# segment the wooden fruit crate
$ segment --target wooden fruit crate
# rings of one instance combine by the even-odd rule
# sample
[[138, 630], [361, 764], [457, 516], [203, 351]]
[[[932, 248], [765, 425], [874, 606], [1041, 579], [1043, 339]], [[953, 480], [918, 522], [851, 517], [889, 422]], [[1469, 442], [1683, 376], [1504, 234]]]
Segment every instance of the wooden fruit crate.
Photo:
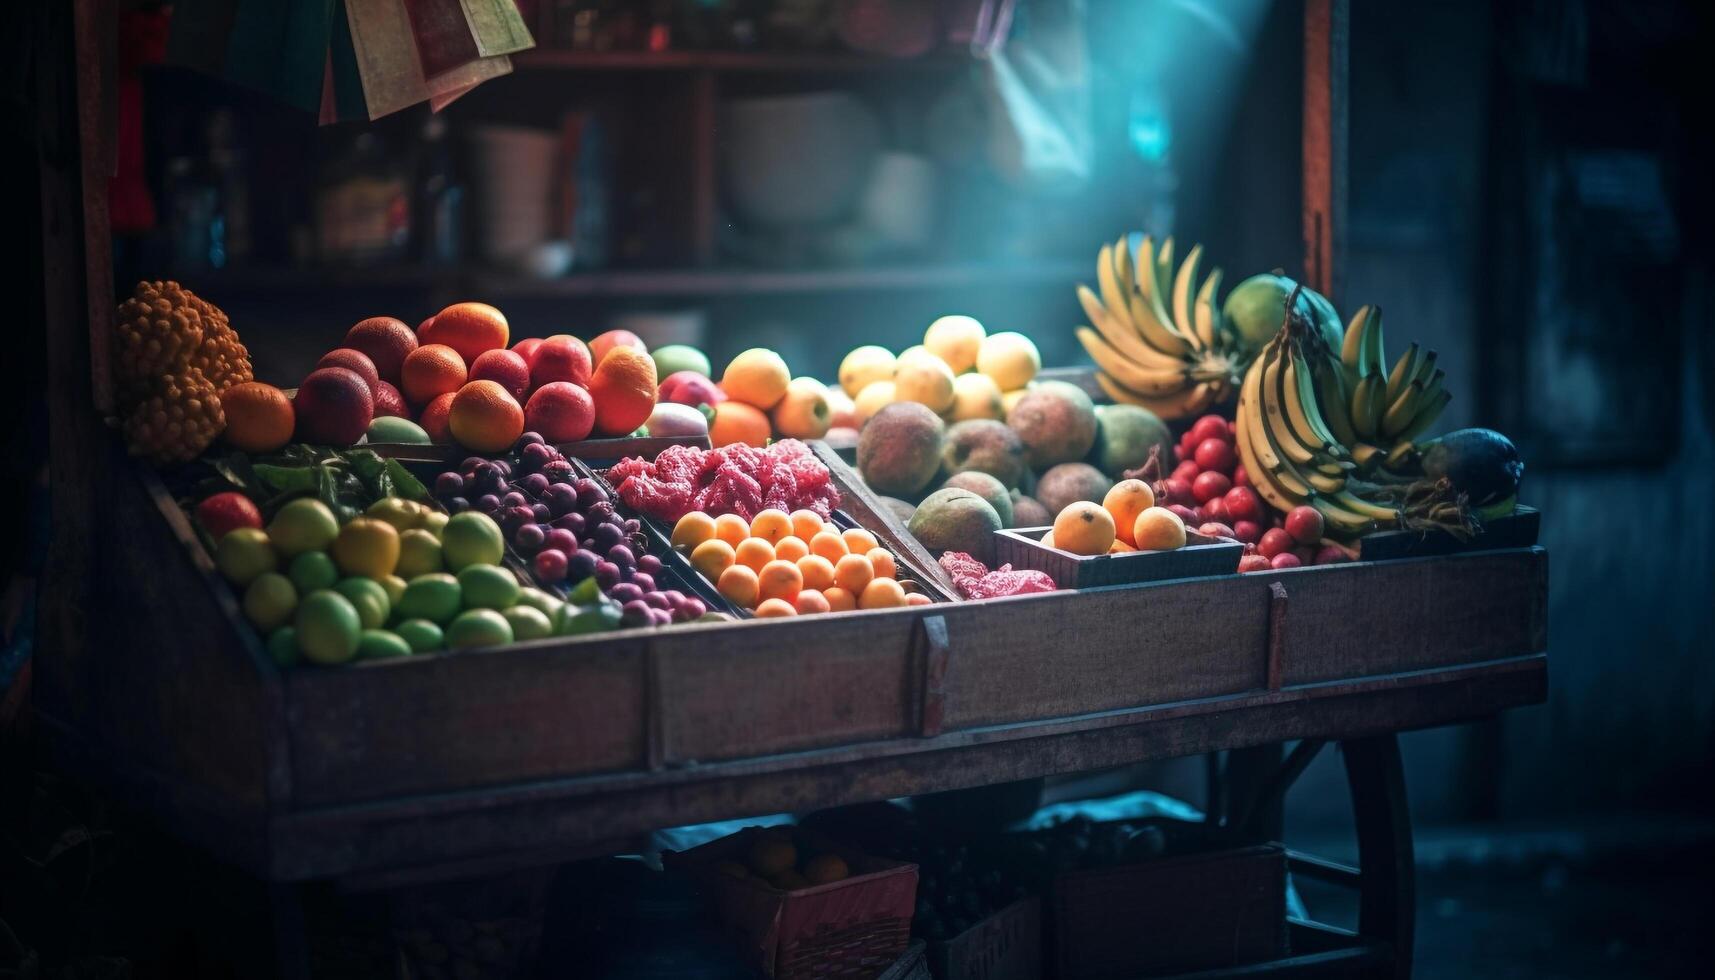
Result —
[[1038, 980], [1043, 974], [1043, 928], [1041, 899], [1031, 896], [1018, 900], [947, 941], [930, 943], [927, 952], [931, 972], [936, 980]]
[[1102, 586], [1138, 584], [1178, 579], [1235, 574], [1244, 546], [1233, 540], [1207, 536], [1194, 531], [1186, 531], [1186, 546], [1172, 551], [1141, 551], [1091, 556], [1077, 554], [1043, 545], [1041, 539], [1052, 527], [1004, 529], [996, 534], [996, 563], [1010, 563], [1016, 568], [1040, 570], [1048, 574], [1061, 589], [1078, 589]]

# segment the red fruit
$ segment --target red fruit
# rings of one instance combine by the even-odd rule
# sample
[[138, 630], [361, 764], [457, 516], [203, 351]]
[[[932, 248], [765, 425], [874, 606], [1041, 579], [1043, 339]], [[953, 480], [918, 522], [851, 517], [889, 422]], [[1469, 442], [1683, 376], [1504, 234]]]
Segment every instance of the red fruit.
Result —
[[1279, 528], [1272, 528], [1262, 534], [1258, 544], [1258, 552], [1264, 556], [1272, 558], [1280, 554], [1289, 552], [1294, 547], [1295, 543], [1291, 535]]
[[1189, 527], [1196, 527], [1204, 523], [1202, 514], [1195, 509], [1179, 504], [1171, 504], [1165, 508], [1180, 517], [1183, 523]]
[[1291, 550], [1292, 552], [1300, 561], [1304, 565], [1309, 565], [1313, 563], [1316, 548], [1306, 545], [1301, 545]]
[[1256, 554], [1242, 556], [1238, 564], [1238, 572], [1247, 573], [1270, 570], [1272, 566], [1269, 558]]
[[397, 384], [403, 360], [418, 344], [416, 335], [407, 324], [395, 318], [382, 316], [369, 318], [358, 322], [346, 334], [343, 346], [361, 352], [371, 360], [381, 379]]
[[1253, 489], [1248, 487], [1235, 485], [1228, 490], [1223, 498], [1226, 511], [1233, 520], [1259, 520], [1262, 513], [1261, 501]]
[[1199, 418], [1189, 431], [1188, 435], [1198, 444], [1209, 439], [1218, 439], [1230, 442], [1232, 437], [1231, 429], [1226, 419], [1218, 415], [1210, 414]]
[[1198, 442], [1188, 430], [1180, 439], [1177, 445], [1177, 459], [1182, 462], [1191, 460]]
[[525, 338], [512, 345], [511, 351], [520, 355], [525, 361], [527, 366], [533, 363], [534, 354], [536, 350], [543, 342], [543, 338]]
[[1257, 522], [1249, 520], [1235, 519], [1232, 525], [1234, 529], [1234, 536], [1242, 542], [1253, 543], [1257, 542], [1263, 533], [1263, 529]]
[[375, 417], [392, 416], [410, 419], [410, 415], [403, 395], [394, 385], [381, 379], [373, 393]]
[[1192, 484], [1192, 494], [1200, 504], [1224, 496], [1231, 488], [1231, 480], [1220, 472], [1206, 471], [1196, 477]]
[[1157, 483], [1155, 491], [1157, 505], [1166, 506], [1174, 503], [1187, 504], [1194, 502], [1190, 484], [1182, 480], [1170, 477]]
[[635, 334], [622, 328], [605, 332], [593, 338], [588, 346], [594, 363], [599, 364], [614, 347], [621, 346], [631, 347], [641, 353], [648, 354], [647, 345]]
[[1224, 497], [1215, 497], [1201, 504], [1200, 509], [1207, 520], [1230, 523], [1232, 519], [1225, 506]]
[[535, 391], [525, 404], [525, 430], [539, 432], [548, 443], [574, 442], [587, 438], [593, 427], [595, 419], [595, 406], [593, 398], [587, 390], [569, 382], [550, 382]]
[[728, 396], [714, 381], [695, 371], [686, 370], [673, 373], [659, 384], [658, 400], [695, 407], [704, 404], [714, 405], [726, 400]]
[[1209, 521], [1198, 527], [1197, 532], [1206, 536], [1229, 538], [1233, 538], [1234, 534], [1233, 530], [1225, 524], [1217, 521]]
[[230, 531], [239, 528], [263, 528], [262, 516], [256, 505], [244, 494], [232, 491], [216, 493], [200, 502], [195, 509], [196, 519], [216, 542]]
[[479, 354], [471, 364], [468, 377], [469, 381], [491, 380], [496, 382], [516, 399], [522, 400], [531, 387], [530, 368], [524, 357], [510, 350], [502, 349], [492, 349]]
[[457, 392], [446, 392], [436, 396], [426, 404], [417, 422], [434, 444], [450, 443], [452, 439], [450, 428], [450, 409]]
[[363, 380], [372, 397], [378, 385], [380, 378], [376, 365], [368, 356], [359, 351], [349, 348], [337, 348], [323, 355], [315, 368], [339, 367], [348, 369], [358, 374]]
[[1303, 563], [1297, 555], [1289, 551], [1277, 554], [1270, 559], [1271, 569], [1280, 570], [1300, 567]]
[[1232, 479], [1235, 486], [1241, 486], [1248, 487], [1252, 486], [1247, 473], [1242, 463], [1236, 465], [1232, 475]]
[[293, 403], [297, 426], [296, 436], [299, 441], [330, 446], [347, 446], [355, 444], [365, 433], [373, 417], [374, 405], [371, 390], [362, 376], [345, 367], [327, 367], [314, 370], [301, 382]]
[[1334, 544], [1325, 544], [1316, 550], [1313, 556], [1313, 564], [1320, 565], [1347, 562], [1353, 560], [1345, 550]]
[[1186, 459], [1178, 464], [1170, 474], [1172, 478], [1181, 480], [1189, 485], [1194, 484], [1195, 479], [1204, 471], [1193, 459]]
[[556, 335], [546, 339], [535, 349], [530, 366], [531, 387], [538, 388], [553, 382], [567, 382], [586, 387], [590, 382], [593, 366], [589, 349], [578, 339], [569, 335]]
[[1237, 463], [1233, 445], [1224, 439], [1209, 438], [1203, 440], [1197, 444], [1194, 457], [1199, 465], [1206, 470], [1212, 470], [1229, 474]]
[[1304, 544], [1319, 544], [1325, 532], [1325, 522], [1320, 512], [1308, 505], [1302, 505], [1294, 508], [1286, 516], [1283, 525], [1287, 533], [1298, 542]]

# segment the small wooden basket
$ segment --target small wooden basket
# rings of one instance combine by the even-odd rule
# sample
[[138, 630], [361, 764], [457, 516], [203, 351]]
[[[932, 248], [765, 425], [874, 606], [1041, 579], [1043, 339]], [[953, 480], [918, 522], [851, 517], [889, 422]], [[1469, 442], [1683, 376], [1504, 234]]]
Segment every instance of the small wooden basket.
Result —
[[927, 950], [930, 967], [936, 980], [1039, 980], [1043, 970], [1042, 902], [1037, 898], [1029, 895], [994, 913], [948, 941], [930, 943]]
[[1186, 547], [1170, 551], [1143, 551], [1093, 556], [1082, 556], [1043, 545], [1040, 539], [1053, 528], [1047, 527], [1000, 530], [995, 536], [997, 563], [1012, 563], [1014, 568], [1039, 570], [1049, 574], [1060, 588], [1073, 589], [1146, 583], [1167, 580], [1236, 574], [1238, 562], [1243, 553], [1243, 545], [1234, 540], [1207, 536], [1188, 530]]

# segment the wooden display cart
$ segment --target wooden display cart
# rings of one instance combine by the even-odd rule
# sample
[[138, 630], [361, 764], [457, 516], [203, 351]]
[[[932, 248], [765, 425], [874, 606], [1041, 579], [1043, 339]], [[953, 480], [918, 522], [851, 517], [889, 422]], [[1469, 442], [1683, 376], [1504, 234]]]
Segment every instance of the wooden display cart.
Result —
[[[270, 883], [328, 880], [374, 888], [613, 851], [662, 826], [884, 799], [1231, 749], [1246, 778], [1221, 787], [1211, 818], [1267, 832], [1280, 797], [1326, 743], [1340, 745], [1356, 809], [1360, 868], [1289, 855], [1294, 872], [1348, 883], [1362, 893], [1357, 932], [1294, 922], [1291, 959], [1263, 965], [1284, 974], [1409, 973], [1412, 942], [1412, 847], [1396, 733], [1476, 719], [1546, 698], [1547, 556], [1533, 547], [815, 617], [639, 630], [326, 669], [280, 670], [266, 655], [177, 507], [151, 472], [128, 461], [100, 418], [112, 284], [107, 258], [101, 45], [112, 11], [96, 0], [76, 2], [76, 74], [55, 94], [83, 148], [42, 160], [55, 533], [33, 707], [56, 764], [153, 816], [165, 829]], [[1310, 0], [1306, 17], [1305, 228], [1309, 279], [1327, 291], [1337, 262], [1343, 147], [1344, 1]]]

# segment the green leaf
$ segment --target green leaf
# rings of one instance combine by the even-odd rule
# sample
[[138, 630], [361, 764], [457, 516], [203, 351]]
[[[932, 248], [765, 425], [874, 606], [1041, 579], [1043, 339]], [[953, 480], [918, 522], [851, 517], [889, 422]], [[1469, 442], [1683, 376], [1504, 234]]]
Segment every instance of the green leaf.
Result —
[[377, 454], [370, 450], [351, 450], [344, 453], [341, 457], [351, 470], [367, 483], [372, 482], [385, 468], [384, 462]]
[[254, 472], [265, 487], [276, 492], [283, 491], [291, 492], [296, 494], [313, 491], [317, 488], [322, 468], [317, 466], [285, 466], [259, 463], [254, 465]]
[[392, 481], [394, 494], [409, 500], [421, 502], [429, 497], [428, 488], [406, 467], [396, 459], [386, 459], [385, 474]]

